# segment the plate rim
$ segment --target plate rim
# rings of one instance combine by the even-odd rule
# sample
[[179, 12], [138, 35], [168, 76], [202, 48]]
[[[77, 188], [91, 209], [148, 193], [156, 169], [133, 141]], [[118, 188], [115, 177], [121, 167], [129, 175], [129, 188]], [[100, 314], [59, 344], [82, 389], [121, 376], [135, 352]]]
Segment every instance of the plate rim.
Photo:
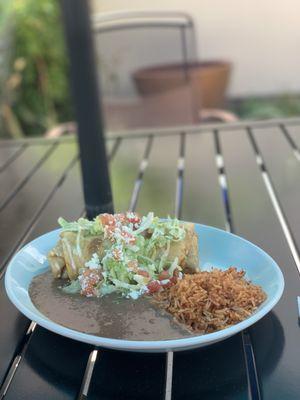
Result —
[[39, 236], [28, 243], [24, 246], [13, 256], [8, 265], [5, 274], [5, 290], [10, 300], [22, 314], [39, 325], [53, 332], [72, 339], [94, 345], [100, 347], [131, 351], [153, 351], [161, 352], [182, 350], [195, 347], [199, 347], [211, 344], [220, 340], [224, 340], [229, 337], [240, 332], [254, 324], [271, 311], [280, 299], [283, 293], [285, 284], [283, 274], [280, 268], [274, 259], [260, 247], [244, 238], [235, 234], [222, 229], [207, 225], [195, 223], [195, 225], [209, 230], [215, 230], [221, 233], [235, 237], [249, 245], [253, 246], [261, 253], [270, 260], [278, 276], [278, 282], [279, 286], [273, 298], [262, 308], [246, 319], [234, 325], [216, 332], [184, 338], [152, 341], [146, 341], [128, 340], [102, 337], [82, 332], [65, 327], [51, 320], [45, 316], [33, 305], [41, 316], [28, 309], [19, 299], [15, 294], [12, 285], [11, 271], [16, 260], [25, 249], [33, 243], [50, 234], [60, 233], [61, 229], [56, 229]]

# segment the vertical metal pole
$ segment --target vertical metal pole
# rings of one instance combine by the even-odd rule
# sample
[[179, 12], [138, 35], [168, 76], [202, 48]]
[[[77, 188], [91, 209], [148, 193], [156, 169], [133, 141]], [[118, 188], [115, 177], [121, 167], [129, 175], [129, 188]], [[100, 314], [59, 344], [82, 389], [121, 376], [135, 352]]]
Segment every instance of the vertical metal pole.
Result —
[[70, 77], [77, 122], [78, 124], [78, 136], [80, 148], [84, 195], [87, 214], [88, 218], [92, 218], [98, 214], [104, 212], [113, 212], [113, 206], [107, 159], [104, 138], [104, 130], [100, 99], [99, 95], [100, 91], [97, 76], [92, 33], [90, 23], [90, 14], [87, 0], [61, 0], [61, 4], [66, 40], [70, 61]]
[[190, 86], [189, 87], [191, 92], [192, 106], [192, 114], [194, 122], [197, 123], [199, 122], [199, 113], [198, 104], [195, 98], [196, 95], [194, 91], [192, 79], [192, 70], [193, 66], [191, 63], [191, 61], [188, 56], [188, 46], [186, 34], [186, 27], [182, 26], [181, 28], [180, 26], [180, 31], [182, 50], [183, 65], [184, 71], [184, 77], [186, 84]]
[[182, 48], [182, 54], [184, 70], [184, 77], [186, 82], [189, 83], [190, 83], [190, 76], [189, 63], [187, 47], [186, 29], [183, 25], [182, 27], [180, 27], [181, 42]]

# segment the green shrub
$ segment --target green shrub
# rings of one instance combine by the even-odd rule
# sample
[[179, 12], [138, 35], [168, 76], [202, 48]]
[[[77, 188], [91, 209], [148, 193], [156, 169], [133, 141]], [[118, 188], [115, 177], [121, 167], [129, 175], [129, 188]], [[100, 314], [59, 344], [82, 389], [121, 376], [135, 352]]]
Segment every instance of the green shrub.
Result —
[[[9, 132], [13, 137], [22, 133], [28, 135], [41, 134], [51, 127], [58, 123], [72, 119], [72, 111], [69, 93], [68, 80], [68, 65], [60, 15], [60, 10], [58, 0], [13, 0], [11, 4], [10, 19], [12, 24], [13, 46], [11, 57], [11, 74], [7, 82], [5, 100], [11, 109], [13, 118], [18, 125], [17, 132]], [[14, 125], [5, 124], [9, 131], [14, 129]]]
[[300, 116], [300, 95], [283, 94], [272, 97], [261, 98], [257, 97], [248, 98], [240, 99], [237, 104], [233, 104], [232, 109], [241, 119], [265, 119], [278, 118]]

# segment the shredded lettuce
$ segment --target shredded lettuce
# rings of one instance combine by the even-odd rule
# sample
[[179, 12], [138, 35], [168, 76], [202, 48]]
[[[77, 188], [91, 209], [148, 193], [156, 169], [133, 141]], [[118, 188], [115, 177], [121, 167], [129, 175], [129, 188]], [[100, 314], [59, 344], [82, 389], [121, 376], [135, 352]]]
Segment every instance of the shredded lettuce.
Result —
[[85, 266], [91, 269], [98, 269], [100, 266], [100, 262], [99, 257], [97, 253], [94, 253], [89, 261], [85, 263]]
[[176, 257], [172, 263], [169, 269], [168, 270], [169, 275], [172, 276], [173, 276], [175, 269], [179, 269], [181, 272], [181, 268], [178, 264], [178, 257]]
[[77, 221], [73, 222], [69, 222], [64, 219], [65, 218], [60, 217], [58, 220], [59, 225], [61, 226], [63, 231], [68, 231], [77, 232], [84, 231], [88, 234], [93, 235], [98, 235], [103, 233], [104, 232], [104, 228], [102, 224], [100, 219], [96, 217], [95, 219], [91, 221], [87, 219], [83, 218], [79, 218]]
[[153, 222], [154, 218], [154, 214], [153, 212], [149, 212], [147, 216], [148, 217], [143, 217], [142, 222], [140, 226], [137, 230], [134, 231], [134, 235], [136, 236], [148, 229], [150, 228]]
[[65, 293], [72, 294], [80, 293], [81, 289], [81, 286], [78, 280], [74, 280], [68, 285], [63, 287], [62, 289]]
[[[170, 276], [173, 276], [174, 270], [178, 267], [178, 258], [169, 259], [170, 247], [173, 242], [178, 242], [184, 239], [186, 234], [184, 226], [177, 219], [173, 219], [169, 217], [165, 220], [160, 219], [150, 212], [147, 216], [143, 217], [138, 228], [135, 230], [132, 224], [124, 227], [123, 233], [128, 234], [135, 238], [133, 242], [124, 240], [120, 228], [114, 239], [104, 251], [104, 255], [100, 260], [97, 254], [93, 254], [92, 259], [85, 263], [86, 268], [99, 269], [103, 278], [96, 288], [97, 295], [102, 296], [114, 292], [118, 292], [123, 296], [136, 299], [147, 290], [147, 284], [152, 281], [159, 279], [159, 274], [164, 270], [168, 271]], [[60, 217], [59, 222], [63, 230], [77, 232], [80, 234], [105, 234], [105, 228], [98, 217], [92, 221], [82, 218], [75, 222], [68, 222]], [[66, 290], [73, 290], [72, 282]], [[74, 283], [74, 290], [78, 288], [79, 283]], [[117, 252], [118, 257], [114, 256]]]

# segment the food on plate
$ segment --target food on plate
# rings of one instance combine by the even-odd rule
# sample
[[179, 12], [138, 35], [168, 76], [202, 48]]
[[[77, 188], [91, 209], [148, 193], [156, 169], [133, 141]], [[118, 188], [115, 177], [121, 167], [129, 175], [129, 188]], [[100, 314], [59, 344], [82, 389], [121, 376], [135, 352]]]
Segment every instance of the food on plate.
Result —
[[213, 332], [235, 324], [242, 321], [251, 315], [266, 298], [266, 295], [260, 286], [254, 284], [245, 279], [245, 271], [231, 267], [225, 270], [213, 269], [210, 271], [201, 271], [192, 275], [187, 274], [173, 286], [155, 295], [156, 300], [158, 301], [160, 306], [172, 314], [179, 322], [184, 324], [192, 330], [203, 334]]
[[48, 271], [33, 278], [29, 290], [29, 294], [32, 302], [39, 311], [49, 319], [62, 326], [92, 335], [114, 339], [133, 340], [155, 340], [176, 339], [185, 337], [189, 337], [193, 335], [184, 325], [178, 323], [170, 314], [159, 307], [152, 301], [152, 296], [148, 295], [142, 296], [135, 300], [131, 298], [127, 298], [122, 296], [116, 292], [100, 297], [88, 297], [77, 294], [69, 294], [62, 290], [62, 286], [66, 284], [64, 279], [58, 278], [54, 279], [50, 271]]
[[30, 296], [37, 308], [49, 318], [64, 326], [88, 333], [106, 337], [130, 340], [158, 340], [180, 338], [209, 333], [223, 329], [238, 323], [249, 317], [266, 300], [266, 295], [262, 288], [246, 279], [244, 270], [231, 267], [224, 269], [213, 268], [206, 270], [200, 269], [198, 239], [194, 224], [181, 221], [173, 218], [161, 219], [150, 212], [145, 217], [133, 212], [114, 214], [101, 214], [91, 221], [82, 218], [72, 223], [60, 218], [61, 231], [56, 246], [47, 254], [51, 271], [35, 277], [30, 286]]
[[181, 222], [170, 218], [162, 220], [150, 213], [141, 218], [136, 213], [129, 212], [122, 214], [101, 214], [92, 221], [82, 218], [75, 222], [68, 222], [60, 218], [59, 222], [62, 228], [60, 239], [55, 247], [49, 252], [48, 258], [54, 278], [67, 277], [72, 281], [64, 290], [71, 292], [78, 292], [88, 297], [95, 296], [99, 297], [113, 292], [117, 292], [126, 297], [137, 298], [143, 294], [156, 292], [175, 283], [185, 271], [196, 272], [199, 266], [198, 251], [198, 239], [194, 229], [194, 224]]

